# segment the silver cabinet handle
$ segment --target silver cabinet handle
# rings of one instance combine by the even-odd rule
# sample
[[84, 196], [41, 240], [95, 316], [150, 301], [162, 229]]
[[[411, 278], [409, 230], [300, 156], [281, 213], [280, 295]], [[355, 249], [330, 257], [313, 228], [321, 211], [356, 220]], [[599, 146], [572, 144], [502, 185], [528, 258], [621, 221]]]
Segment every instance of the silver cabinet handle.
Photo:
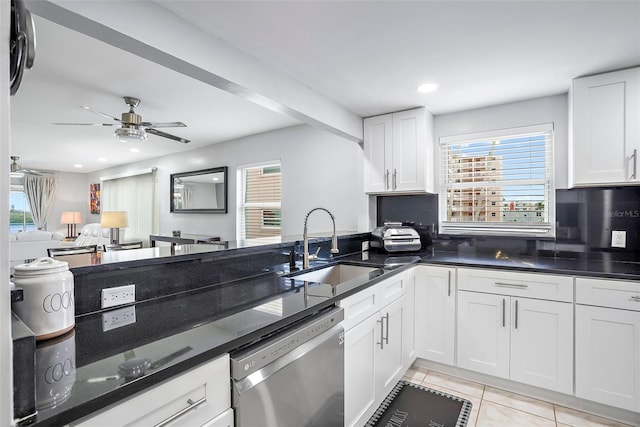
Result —
[[385, 189], [389, 190], [389, 171], [387, 168], [385, 176]]
[[636, 179], [637, 177], [637, 149], [634, 149], [631, 157], [633, 158], [633, 172], [630, 179]]
[[518, 300], [515, 300], [515, 329], [518, 329]]
[[388, 346], [389, 342], [389, 314], [388, 311], [384, 317], [386, 318], [386, 333], [385, 342]]
[[639, 302], [640, 302], [640, 295], [636, 296], [631, 296], [630, 301]]
[[187, 400], [188, 406], [164, 420], [154, 426], [155, 427], [161, 427], [165, 426], [175, 420], [189, 411], [195, 408], [205, 402], [206, 402], [206, 396], [194, 402], [193, 400], [189, 399]]
[[504, 287], [520, 289], [527, 289], [528, 287], [528, 285], [524, 284], [508, 283], [504, 282], [494, 282], [494, 285], [498, 287]]
[[451, 296], [451, 272], [449, 269], [448, 274], [448, 296]]
[[394, 169], [393, 176], [393, 190], [396, 190], [397, 188], [397, 169]]
[[381, 317], [380, 320], [377, 320], [378, 324], [379, 322], [381, 327], [380, 332], [380, 342], [378, 342], [376, 343], [380, 345], [381, 350], [384, 349], [384, 317]]
[[505, 327], [506, 325], [506, 299], [503, 298], [502, 303], [503, 316], [502, 317], [502, 327]]

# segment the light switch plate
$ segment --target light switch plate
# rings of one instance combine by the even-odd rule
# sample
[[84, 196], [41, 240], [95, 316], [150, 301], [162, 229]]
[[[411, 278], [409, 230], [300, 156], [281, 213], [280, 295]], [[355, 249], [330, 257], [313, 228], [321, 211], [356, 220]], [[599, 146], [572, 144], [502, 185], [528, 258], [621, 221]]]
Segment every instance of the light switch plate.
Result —
[[617, 248], [626, 248], [626, 231], [622, 231], [614, 230], [612, 232], [612, 242], [611, 246]]

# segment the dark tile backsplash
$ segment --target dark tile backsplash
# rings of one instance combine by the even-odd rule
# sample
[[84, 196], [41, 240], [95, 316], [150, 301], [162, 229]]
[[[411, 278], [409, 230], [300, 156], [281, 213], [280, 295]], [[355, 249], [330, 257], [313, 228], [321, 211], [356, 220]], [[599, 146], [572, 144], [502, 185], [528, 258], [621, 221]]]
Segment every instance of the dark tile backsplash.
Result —
[[[442, 236], [438, 236], [445, 245], [457, 240], [456, 247], [463, 243], [475, 251], [489, 251], [509, 246], [513, 252], [526, 253], [539, 252], [541, 248], [556, 254], [563, 252], [599, 252], [618, 253], [628, 259], [640, 259], [640, 187], [589, 188], [556, 191], [556, 241], [539, 241], [535, 240], [487, 237], [473, 239]], [[413, 222], [417, 225], [429, 225], [438, 223], [438, 195], [408, 195], [406, 196], [381, 196], [377, 198], [377, 222], [380, 226], [386, 221], [398, 221]], [[626, 248], [612, 248], [612, 232], [615, 230], [626, 232]]]

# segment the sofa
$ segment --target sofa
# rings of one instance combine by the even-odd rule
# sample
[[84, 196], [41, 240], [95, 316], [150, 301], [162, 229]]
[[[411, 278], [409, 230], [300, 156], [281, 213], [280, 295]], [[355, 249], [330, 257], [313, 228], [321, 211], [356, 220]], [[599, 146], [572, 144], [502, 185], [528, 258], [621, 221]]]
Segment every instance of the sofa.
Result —
[[[98, 245], [98, 250], [102, 250], [103, 245], [110, 243], [110, 228], [102, 228], [99, 223], [88, 223], [81, 228], [80, 235], [72, 242], [65, 242], [64, 246], [79, 246]], [[124, 234], [124, 230], [120, 229], [120, 237], [122, 238]]]
[[47, 257], [47, 248], [56, 248], [61, 246], [64, 237], [62, 233], [37, 230], [34, 231], [25, 231], [10, 235], [9, 253], [11, 261], [25, 262], [25, 260], [29, 260], [41, 257]]

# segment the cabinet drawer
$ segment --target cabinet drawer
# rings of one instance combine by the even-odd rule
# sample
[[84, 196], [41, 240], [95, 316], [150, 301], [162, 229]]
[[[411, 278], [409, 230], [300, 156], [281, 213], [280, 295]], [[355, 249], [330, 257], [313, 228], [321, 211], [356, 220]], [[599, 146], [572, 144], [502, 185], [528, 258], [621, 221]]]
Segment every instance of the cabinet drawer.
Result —
[[343, 329], [348, 330], [378, 311], [380, 307], [380, 298], [376, 284], [344, 299], [340, 301], [339, 305], [344, 309]]
[[576, 280], [576, 303], [590, 305], [623, 309], [636, 311], [640, 311], [640, 282], [623, 281], [600, 279], [595, 279], [578, 277]]
[[394, 301], [398, 298], [406, 294], [406, 286], [405, 273], [403, 272], [382, 281], [376, 285], [380, 294], [380, 301], [381, 307], [383, 307]]
[[573, 278], [569, 276], [561, 276], [531, 273], [523, 273], [511, 271], [503, 271], [479, 269], [470, 269], [460, 268], [458, 272], [458, 289], [463, 290], [532, 298], [553, 300], [558, 301], [573, 302]]
[[160, 424], [164, 426], [195, 425], [202, 425], [211, 420], [231, 406], [229, 383], [230, 378], [229, 355], [224, 355], [214, 360], [206, 363], [150, 389], [135, 395], [125, 401], [114, 405], [99, 414], [83, 420], [73, 426], [91, 427], [110, 426], [147, 426]]

